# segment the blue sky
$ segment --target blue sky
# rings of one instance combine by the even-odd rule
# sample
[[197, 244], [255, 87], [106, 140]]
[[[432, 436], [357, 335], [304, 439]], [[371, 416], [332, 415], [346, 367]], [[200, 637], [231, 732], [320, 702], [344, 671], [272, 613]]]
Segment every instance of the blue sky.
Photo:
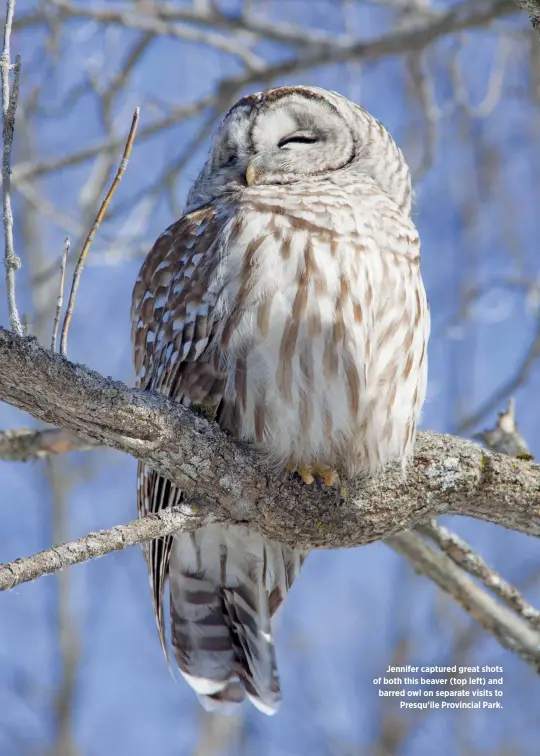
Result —
[[[436, 118], [432, 161], [416, 182], [415, 218], [422, 241], [422, 266], [433, 318], [429, 386], [422, 427], [451, 433], [464, 427], [466, 435], [493, 424], [505, 398], [472, 425], [467, 421], [516, 375], [538, 327], [539, 301], [532, 283], [540, 278], [538, 199], [540, 172], [538, 74], [531, 65], [526, 17], [503, 18], [496, 26], [438, 40], [421, 55], [393, 56], [374, 62], [333, 64], [275, 81], [322, 85], [356, 99], [388, 126], [414, 167], [421, 165], [430, 130], [412, 82], [418, 66], [424, 71]], [[399, 652], [409, 663], [504, 665], [504, 711], [441, 712], [405, 719], [410, 726], [397, 754], [408, 756], [498, 753], [502, 745], [524, 755], [536, 753], [538, 679], [529, 668], [480, 631], [461, 610], [381, 543], [359, 549], [312, 554], [278, 619], [277, 649], [284, 699], [279, 716], [269, 720], [249, 708], [243, 713], [242, 742], [229, 753], [268, 756], [372, 754], [390, 705], [378, 698], [372, 682]], [[79, 647], [72, 726], [79, 754], [192, 754], [200, 734], [201, 712], [189, 688], [170, 677], [155, 634], [143, 559], [137, 548], [70, 569], [68, 580], [69, 608]], [[149, 197], [156, 180], [187, 148], [211, 114], [208, 110], [138, 142], [83, 276], [70, 338], [70, 358], [131, 384], [130, 295], [144, 252], [175, 216], [203, 160], [209, 140], [193, 151], [172, 189]], [[12, 51], [23, 55], [22, 102], [34, 98], [38, 107], [24, 106], [15, 138], [14, 166], [64, 156], [98, 142], [107, 134], [94, 88], [106, 88], [141, 33], [80, 19], [63, 24], [55, 41], [46, 28], [33, 27], [13, 33]], [[133, 519], [135, 512], [135, 462], [112, 451], [68, 455], [52, 464], [0, 464], [0, 561], [7, 561], [48, 547], [55, 537], [53, 477], [69, 481], [62, 521], [67, 539]], [[0, 754], [44, 753], [57, 736], [54, 700], [62, 669], [57, 630], [59, 589], [57, 577], [47, 577], [0, 596]], [[20, 309], [29, 313], [34, 332], [49, 342], [54, 284], [34, 281], [58, 259], [67, 230], [59, 212], [86, 229], [90, 215], [84, 206], [90, 184], [105, 163], [98, 157], [31, 180], [31, 187], [55, 206], [56, 215], [42, 206], [36, 211], [20, 193], [15, 196], [16, 244], [24, 266], [17, 279]], [[240, 62], [213, 48], [175, 39], [157, 38], [148, 46], [110, 110], [116, 134], [127, 134], [134, 106], [141, 105], [141, 129], [169, 112], [214, 91], [221, 77], [241, 73]], [[389, 32], [396, 14], [373, 3], [349, 2], [347, 14], [336, 0], [276, 0], [255, 4], [271, 18], [337, 34], [346, 29], [365, 40]], [[538, 546], [534, 540], [484, 523], [447, 518], [507, 579], [524, 584], [527, 598], [539, 605]], [[534, 454], [540, 454], [539, 363], [533, 363], [525, 382], [515, 390], [519, 425]], [[34, 422], [9, 406], [0, 405], [0, 428], [12, 428]], [[266, 41], [255, 49], [265, 61], [280, 61], [289, 51]], [[18, 1], [17, 18], [22, 18], [36, 3]], [[0, 323], [7, 324], [5, 297], [0, 295]], [[240, 3], [230, 1], [219, 6], [233, 14]], [[495, 76], [504, 69], [499, 93]], [[481, 292], [465, 307], [469, 293]], [[110, 1], [108, 7], [134, 6]]]

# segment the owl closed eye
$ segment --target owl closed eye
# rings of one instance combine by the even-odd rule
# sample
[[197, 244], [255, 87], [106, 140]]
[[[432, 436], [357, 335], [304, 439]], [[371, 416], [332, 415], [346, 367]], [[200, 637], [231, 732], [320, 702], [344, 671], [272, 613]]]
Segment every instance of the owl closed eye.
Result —
[[[339, 95], [316, 88], [283, 87], [244, 97], [224, 116], [212, 145], [209, 158], [204, 169], [192, 188], [187, 203], [188, 210], [245, 185], [290, 184], [312, 176], [327, 176], [351, 168], [372, 177], [395, 202], [409, 213], [411, 196], [407, 167], [398, 149], [386, 130], [368, 113]], [[387, 168], [389, 159], [395, 160], [400, 169], [395, 177]]]

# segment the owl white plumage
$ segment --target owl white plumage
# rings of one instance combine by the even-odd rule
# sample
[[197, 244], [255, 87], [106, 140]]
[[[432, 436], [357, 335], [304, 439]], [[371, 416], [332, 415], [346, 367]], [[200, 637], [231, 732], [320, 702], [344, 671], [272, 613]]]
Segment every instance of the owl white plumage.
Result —
[[[295, 86], [276, 88], [242, 98], [225, 116], [214, 138], [207, 161], [189, 194], [185, 215], [162, 234], [144, 262], [134, 289], [132, 311], [134, 354], [138, 385], [186, 403], [209, 407], [222, 427], [238, 438], [255, 444], [272, 462], [296, 470], [307, 484], [316, 476], [331, 485], [334, 469], [342, 475], [374, 474], [391, 460], [410, 457], [426, 386], [429, 313], [419, 267], [419, 239], [410, 217], [412, 192], [409, 171], [402, 154], [384, 127], [363, 109], [338, 94], [316, 88]], [[298, 574], [305, 555], [240, 526], [215, 525], [153, 541], [145, 550], [162, 646], [166, 649], [162, 591], [168, 577], [170, 585], [171, 638], [177, 665], [206, 707], [225, 711], [248, 695], [256, 706], [269, 715], [277, 710], [280, 694], [270, 620]], [[183, 493], [143, 464], [139, 467], [138, 502], [140, 515], [179, 503]]]

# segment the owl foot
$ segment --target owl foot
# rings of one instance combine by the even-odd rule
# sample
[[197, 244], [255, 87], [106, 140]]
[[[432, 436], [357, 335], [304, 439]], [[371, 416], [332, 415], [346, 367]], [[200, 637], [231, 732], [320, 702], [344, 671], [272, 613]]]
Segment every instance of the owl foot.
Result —
[[295, 463], [291, 462], [286, 465], [287, 472], [296, 472], [306, 485], [310, 485], [316, 480], [329, 487], [335, 483], [338, 477], [337, 471], [326, 465], [315, 463], [311, 465], [298, 465]]

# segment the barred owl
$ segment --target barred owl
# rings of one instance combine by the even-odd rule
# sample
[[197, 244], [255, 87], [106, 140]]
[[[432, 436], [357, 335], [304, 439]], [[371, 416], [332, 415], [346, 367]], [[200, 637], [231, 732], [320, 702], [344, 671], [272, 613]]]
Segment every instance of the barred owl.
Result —
[[[312, 87], [286, 86], [243, 97], [226, 113], [214, 138], [207, 161], [189, 193], [184, 216], [160, 235], [142, 267], [133, 292], [132, 335], [138, 386], [162, 393], [186, 405], [203, 405], [227, 432], [256, 446], [272, 463], [297, 472], [306, 483], [332, 484], [336, 469], [340, 475], [373, 474], [393, 458], [405, 462], [412, 452], [418, 416], [425, 396], [429, 313], [419, 267], [419, 239], [411, 218], [411, 181], [404, 157], [385, 128], [363, 109], [336, 93]], [[299, 572], [306, 553], [268, 539], [243, 526], [211, 525], [195, 531], [154, 540], [145, 550], [160, 640], [166, 654], [163, 600], [164, 584], [169, 581], [171, 642], [178, 667], [207, 709], [225, 711], [247, 697], [264, 713], [274, 714], [281, 700], [270, 621]], [[142, 463], [138, 471], [138, 505], [140, 516], [181, 502], [183, 492]]]

